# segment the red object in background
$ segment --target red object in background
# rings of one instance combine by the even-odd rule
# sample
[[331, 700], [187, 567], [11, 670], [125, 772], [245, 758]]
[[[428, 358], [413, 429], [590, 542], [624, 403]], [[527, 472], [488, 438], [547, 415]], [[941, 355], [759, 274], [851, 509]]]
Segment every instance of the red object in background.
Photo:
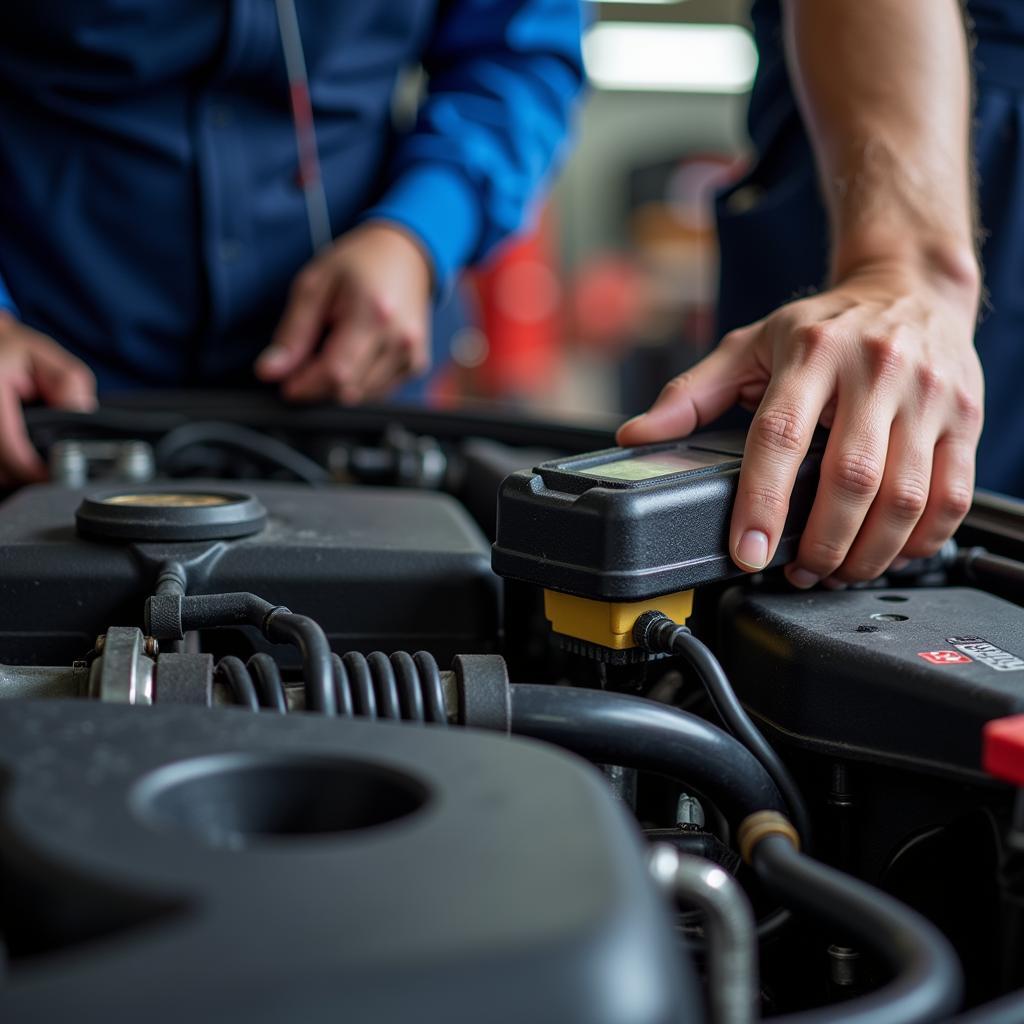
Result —
[[545, 216], [533, 232], [504, 246], [487, 266], [473, 275], [479, 302], [479, 325], [487, 339], [488, 355], [476, 372], [480, 390], [487, 397], [514, 397], [547, 392], [559, 366], [558, 347], [561, 331], [562, 289], [553, 256], [553, 233], [549, 215]]
[[599, 349], [612, 350], [620, 348], [636, 335], [650, 300], [643, 273], [632, 258], [614, 253], [609, 253], [593, 258], [582, 267], [577, 276], [572, 297], [574, 332], [581, 342]]
[[990, 721], [983, 728], [983, 741], [982, 764], [985, 771], [994, 776], [1019, 786], [1024, 786], [1024, 713]]

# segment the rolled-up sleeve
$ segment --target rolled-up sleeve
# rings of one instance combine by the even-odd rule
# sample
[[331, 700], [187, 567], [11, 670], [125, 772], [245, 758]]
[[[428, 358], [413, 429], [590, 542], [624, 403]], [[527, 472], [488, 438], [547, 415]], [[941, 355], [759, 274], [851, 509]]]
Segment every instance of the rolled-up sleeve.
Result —
[[364, 217], [395, 221], [417, 236], [430, 254], [438, 287], [443, 289], [462, 266], [481, 260], [500, 241], [523, 226], [565, 148], [573, 110], [584, 81], [581, 52], [582, 11], [579, 0], [451, 0], [443, 5], [422, 61], [429, 87], [414, 130], [398, 143], [384, 194]]

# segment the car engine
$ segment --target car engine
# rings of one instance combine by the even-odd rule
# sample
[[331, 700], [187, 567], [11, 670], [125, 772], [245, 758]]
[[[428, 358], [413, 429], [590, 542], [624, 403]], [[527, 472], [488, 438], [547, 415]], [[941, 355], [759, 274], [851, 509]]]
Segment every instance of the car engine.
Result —
[[1024, 704], [1024, 504], [981, 493], [954, 543], [867, 586], [794, 592], [776, 569], [742, 579], [720, 554], [741, 447], [715, 434], [692, 442], [692, 506], [668, 499], [657, 469], [611, 466], [612, 427], [541, 423], [510, 414], [284, 407], [260, 395], [120, 397], [91, 415], [29, 410], [31, 437], [49, 461], [51, 482], [22, 488], [0, 503], [0, 1018], [4, 1021], [409, 1021], [588, 1024], [820, 1022], [1024, 1022]]

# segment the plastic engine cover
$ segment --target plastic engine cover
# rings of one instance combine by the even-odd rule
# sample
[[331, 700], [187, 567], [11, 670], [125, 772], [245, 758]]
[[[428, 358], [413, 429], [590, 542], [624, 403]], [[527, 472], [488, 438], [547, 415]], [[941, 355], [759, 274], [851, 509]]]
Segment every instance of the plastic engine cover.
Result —
[[738, 588], [729, 592], [722, 603], [720, 648], [732, 680], [744, 703], [770, 726], [803, 745], [841, 756], [902, 763], [940, 772], [981, 777], [981, 727], [991, 719], [1024, 711], [1024, 610], [995, 596], [967, 588], [825, 591], [775, 593], [753, 592]]
[[693, 971], [675, 942], [666, 900], [649, 879], [640, 835], [592, 767], [549, 746], [480, 732], [303, 716], [246, 715], [234, 709], [144, 708], [57, 701], [0, 703], [0, 774], [6, 781], [0, 824], [0, 921], [10, 956], [0, 994], [3, 1021], [129, 1022], [318, 1021], [599, 1024], [696, 1024], [703, 1018]]
[[[141, 625], [144, 601], [154, 587], [159, 566], [168, 559], [187, 566], [190, 594], [248, 591], [320, 621], [336, 650], [429, 649], [442, 663], [458, 653], [488, 652], [496, 642], [499, 611], [499, 582], [489, 570], [489, 544], [464, 509], [450, 496], [432, 492], [347, 486], [315, 488], [297, 484], [230, 481], [228, 490], [252, 494], [267, 510], [266, 526], [240, 539], [170, 542], [99, 541], [78, 535], [74, 516], [85, 492], [49, 485], [26, 487], [0, 506], [0, 607], [5, 615], [0, 641], [0, 664], [63, 664], [85, 656], [97, 635], [112, 625]], [[225, 490], [224, 483], [170, 481], [159, 489], [196, 492]]]

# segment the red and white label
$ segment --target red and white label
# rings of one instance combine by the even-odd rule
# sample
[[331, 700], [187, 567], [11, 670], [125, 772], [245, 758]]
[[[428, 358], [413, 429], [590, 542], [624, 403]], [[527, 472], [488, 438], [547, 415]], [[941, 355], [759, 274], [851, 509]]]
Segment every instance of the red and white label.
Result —
[[968, 664], [972, 662], [972, 658], [956, 650], [936, 650], [934, 651], [928, 651], [918, 652], [918, 656], [932, 664], [939, 665], [951, 665]]

